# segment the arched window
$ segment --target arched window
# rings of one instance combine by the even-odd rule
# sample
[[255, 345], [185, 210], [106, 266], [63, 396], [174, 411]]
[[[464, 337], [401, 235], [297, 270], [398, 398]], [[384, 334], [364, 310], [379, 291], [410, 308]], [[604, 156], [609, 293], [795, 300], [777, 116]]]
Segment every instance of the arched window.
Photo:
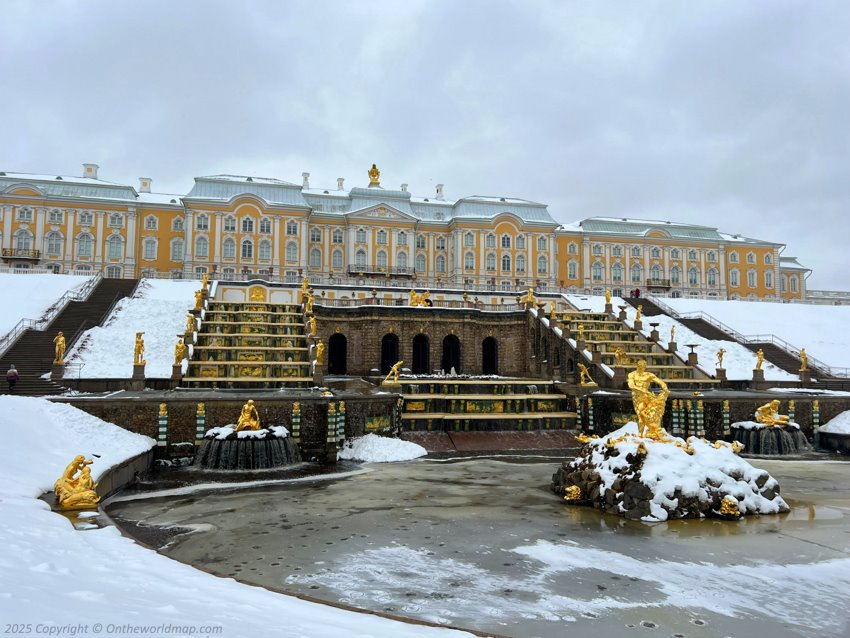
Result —
[[208, 251], [209, 243], [207, 238], [203, 236], [198, 236], [195, 241], [195, 258], [208, 258]]
[[355, 239], [356, 243], [366, 243], [366, 232], [364, 228], [357, 228], [355, 235]]
[[417, 254], [415, 262], [415, 268], [417, 272], [426, 272], [426, 260], [425, 255], [420, 253], [421, 254]]
[[322, 257], [320, 249], [316, 248], [312, 248], [310, 252], [310, 268], [317, 269], [321, 268], [322, 264]]
[[757, 274], [755, 270], [749, 270], [747, 274], [748, 274], [748, 288], [755, 288], [757, 284]]
[[236, 255], [236, 246], [235, 242], [233, 238], [225, 238], [223, 242], [223, 257], [227, 259], [234, 259]]
[[400, 268], [407, 268], [408, 264], [408, 258], [407, 253], [402, 252], [397, 255], [396, 261], [396, 265]]
[[511, 247], [511, 239], [510, 235], [504, 233], [501, 237], [501, 247], [506, 249]]
[[486, 257], [486, 271], [496, 271], [496, 257], [494, 253], [489, 253]]
[[436, 273], [446, 273], [446, 258], [442, 255], [438, 255], [436, 259]]
[[774, 287], [773, 280], [773, 272], [771, 271], [765, 271], [764, 275], [765, 283], [765, 287], [768, 288], [772, 288]]
[[262, 218], [259, 222], [259, 233], [264, 234], [271, 234], [272, 230], [272, 223], [270, 219], [266, 218]]
[[332, 243], [337, 244], [343, 244], [343, 231], [340, 229], [334, 229], [332, 233]]
[[671, 259], [676, 259], [676, 260], [680, 259], [681, 255], [681, 253], [679, 249], [675, 248], [670, 251], [670, 255]]
[[747, 254], [747, 263], [750, 264], [755, 264], [756, 262], [756, 257], [755, 253], [751, 252]]
[[145, 222], [144, 226], [145, 230], [157, 230], [158, 226], [158, 221], [156, 215], [149, 215], [145, 218]]
[[785, 293], [787, 290], [787, 277], [786, 275], [782, 275], [780, 281], [780, 292]]
[[591, 269], [593, 281], [597, 282], [601, 282], [603, 278], [603, 265], [598, 261], [593, 264]]
[[343, 255], [341, 250], [334, 250], [332, 254], [332, 269], [338, 270], [342, 269], [343, 265]]
[[[181, 239], [174, 239], [171, 241], [170, 252], [170, 259], [173, 261], [182, 261], [184, 257], [184, 241]], [[82, 237], [80, 241], [80, 245], [82, 248]]]
[[568, 246], [568, 254], [577, 254], [578, 252], [578, 248], [576, 243], [574, 242], [570, 242]]
[[286, 224], [286, 236], [297, 236], [298, 232], [298, 223], [294, 220], [289, 220]]
[[688, 253], [688, 259], [692, 261], [696, 261], [698, 258], [697, 251], [695, 250], [689, 250]]
[[598, 244], [594, 244], [592, 248], [592, 254], [595, 255], [602, 255], [603, 253], [603, 249], [602, 245]]
[[157, 243], [156, 239], [148, 237], [144, 240], [143, 245], [143, 259], [148, 260], [155, 260], [157, 256]]
[[272, 245], [270, 241], [266, 239], [264, 239], [259, 242], [258, 249], [258, 254], [259, 260], [264, 261], [270, 261], [272, 254]]
[[502, 256], [501, 261], [501, 270], [504, 272], [511, 272], [511, 256], [506, 254]]
[[773, 263], [773, 259], [771, 254], [767, 252], [764, 256], [764, 263], [768, 265], [772, 264]]
[[443, 236], [438, 236], [435, 241], [435, 245], [437, 250], [445, 250], [446, 246], [446, 238]]
[[709, 268], [707, 272], [707, 284], [710, 286], [717, 286], [717, 279], [718, 273], [715, 268]]
[[546, 256], [538, 256], [537, 265], [537, 272], [540, 274], [546, 274], [548, 270], [548, 260]]
[[317, 243], [321, 242], [322, 238], [322, 234], [321, 229], [314, 227], [310, 229], [309, 238], [310, 242]]
[[237, 226], [236, 218], [232, 215], [228, 215], [224, 220], [224, 232], [236, 232]]
[[623, 247], [619, 245], [617, 245], [612, 248], [612, 256], [619, 257], [623, 256]]
[[794, 275], [790, 277], [790, 289], [792, 293], [797, 293], [798, 291], [798, 279], [796, 275]]
[[537, 242], [537, 248], [539, 251], [543, 251], [547, 250], [547, 244], [548, 246], [547, 238], [544, 236], [539, 236]]
[[115, 228], [119, 228], [123, 227], [123, 217], [119, 214], [116, 213], [109, 216], [109, 226]]
[[639, 246], [633, 246], [631, 249], [631, 256], [634, 257], [640, 257], [641, 255], [641, 247]]
[[677, 266], [673, 266], [670, 270], [671, 285], [681, 285], [681, 269]]
[[631, 268], [631, 279], [632, 283], [636, 284], [640, 284], [642, 279], [642, 267], [638, 264], [633, 264]]
[[623, 283], [623, 267], [621, 263], [616, 263], [611, 267], [612, 275], [612, 281], [615, 283]]
[[515, 241], [516, 245], [516, 249], [520, 250], [524, 250], [526, 247], [526, 239], [524, 234], [518, 234]]
[[474, 256], [472, 252], [466, 252], [464, 258], [464, 266], [465, 270], [474, 270]]
[[356, 251], [355, 256], [355, 265], [359, 267], [365, 267], [366, 263], [366, 252], [361, 249]]
[[119, 259], [123, 257], [123, 238], [119, 235], [112, 235], [107, 241], [107, 258], [112, 259]]
[[662, 268], [658, 265], [653, 265], [650, 270], [650, 279], [657, 281], [662, 278]]
[[199, 214], [196, 218], [196, 230], [201, 231], [205, 231], [209, 230], [209, 217], [205, 214]]
[[387, 268], [387, 253], [382, 250], [377, 253], [376, 258], [376, 265], [380, 268]]
[[695, 267], [691, 267], [688, 271], [688, 277], [689, 285], [693, 287], [699, 286], [700, 282], [700, 275], [699, 270]]
[[397, 241], [398, 245], [402, 246], [406, 246], [407, 244], [407, 234], [403, 231], [399, 231], [397, 237]]
[[420, 234], [416, 236], [416, 248], [419, 249], [425, 249], [427, 244], [427, 240], [425, 236], [425, 235]]
[[464, 245], [468, 247], [470, 247], [474, 246], [475, 242], [474, 241], [474, 236], [471, 232], [467, 232], [464, 237]]
[[577, 275], [578, 265], [576, 261], [570, 261], [568, 264], [568, 279], [572, 280], [577, 279]]
[[487, 235], [485, 240], [485, 244], [487, 248], [495, 248], [496, 246], [496, 238], [494, 234], [491, 233]]
[[47, 254], [51, 256], [60, 256], [62, 252], [63, 238], [59, 232], [51, 231], [46, 236]]
[[716, 260], [716, 252], [714, 251], [709, 251], [707, 254], [707, 260], [711, 262], [717, 261]]
[[294, 241], [290, 241], [286, 243], [285, 254], [285, 260], [288, 262], [293, 262], [297, 261], [298, 257], [298, 244]]
[[252, 217], [247, 216], [242, 219], [241, 229], [242, 233], [254, 233], [254, 221]]
[[517, 273], [524, 273], [526, 270], [526, 259], [524, 255], [518, 255], [516, 258], [516, 269]]
[[249, 239], [243, 239], [241, 243], [241, 260], [249, 260], [253, 259], [253, 242]]
[[737, 288], [740, 284], [740, 275], [738, 269], [734, 269], [729, 272], [730, 282], [730, 286]]
[[661, 252], [660, 248], [656, 247], [652, 247], [650, 253], [651, 258], [655, 258], [657, 259], [661, 257]]
[[377, 244], [383, 245], [387, 245], [388, 236], [387, 231], [382, 229], [377, 232], [376, 236], [376, 240]]

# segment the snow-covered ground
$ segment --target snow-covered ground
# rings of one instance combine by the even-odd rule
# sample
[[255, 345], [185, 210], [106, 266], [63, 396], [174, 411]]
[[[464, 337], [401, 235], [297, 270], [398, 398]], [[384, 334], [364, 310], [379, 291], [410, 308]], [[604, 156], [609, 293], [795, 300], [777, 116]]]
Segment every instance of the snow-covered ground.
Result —
[[[675, 338], [680, 356], [685, 359], [689, 350], [685, 344], [693, 344], [699, 346], [696, 350], [699, 358], [701, 368], [710, 375], [715, 374], [717, 352], [722, 348], [725, 349], [723, 364], [729, 380], [743, 380], [752, 379], [752, 372], [756, 364], [756, 354], [737, 342], [709, 340], [695, 333], [679, 322], [665, 315], [650, 317], [644, 316], [642, 323], [644, 336], [649, 336], [652, 329], [648, 322], [658, 323], [659, 343], [665, 350], [670, 339], [671, 327], [676, 327]], [[604, 312], [605, 300], [604, 296], [592, 296], [566, 295], [567, 300], [579, 309], [588, 309], [592, 312]], [[765, 379], [771, 381], [796, 381], [800, 378], [777, 367], [766, 359], [763, 366]], [[619, 311], [619, 305], [626, 305], [627, 324], [632, 327], [636, 314], [636, 309], [627, 304], [620, 298], [613, 297], [612, 302], [615, 312]]]
[[[111, 425], [72, 407], [35, 398], [0, 396], [0, 419], [12, 436], [7, 437], [0, 481], [4, 488], [0, 502], [0, 544], [4, 549], [0, 562], [0, 619], [19, 627], [30, 623], [33, 633], [60, 635], [85, 635], [125, 633], [156, 633], [140, 629], [160, 626], [159, 633], [177, 636], [221, 635], [229, 638], [277, 636], [324, 638], [347, 636], [377, 638], [459, 636], [467, 633], [407, 624], [312, 603], [210, 575], [139, 546], [112, 527], [75, 531], [69, 521], [35, 497], [49, 489], [76, 454], [99, 454], [91, 468], [95, 479], [111, 466], [149, 448], [155, 441]], [[167, 626], [188, 628], [180, 631], [162, 631]], [[67, 627], [89, 626], [72, 634]], [[109, 628], [133, 627], [129, 632]]]
[[847, 335], [847, 327], [850, 323], [850, 306], [835, 306], [800, 304], [790, 304], [721, 300], [685, 299], [662, 298], [661, 301], [680, 313], [702, 311], [746, 336], [766, 334], [773, 334], [799, 348], [804, 346], [809, 354], [828, 365], [836, 367], [850, 367], [850, 339]]
[[[187, 312], [194, 307], [194, 292], [199, 286], [197, 281], [145, 280], [139, 285], [135, 297], [120, 301], [104, 325], [86, 331], [67, 355], [66, 364], [84, 364], [79, 374], [81, 378], [128, 378], [132, 375], [135, 335], [137, 331], [144, 332], [146, 369], [146, 377], [157, 378], [170, 377], [174, 358], [174, 348], [178, 338], [185, 330]], [[66, 378], [76, 378], [78, 374], [76, 366], [66, 365]]]
[[338, 454], [338, 459], [348, 459], [366, 462], [394, 462], [411, 460], [427, 455], [427, 450], [416, 443], [369, 433], [364, 436], [347, 440]]
[[65, 292], [81, 288], [91, 277], [83, 276], [44, 274], [22, 275], [0, 273], [0, 298], [3, 302], [0, 308], [0, 337], [6, 335], [22, 318], [40, 320], [49, 308], [62, 297]]
[[821, 427], [819, 431], [823, 432], [841, 434], [850, 434], [850, 410], [848, 410], [839, 414]]

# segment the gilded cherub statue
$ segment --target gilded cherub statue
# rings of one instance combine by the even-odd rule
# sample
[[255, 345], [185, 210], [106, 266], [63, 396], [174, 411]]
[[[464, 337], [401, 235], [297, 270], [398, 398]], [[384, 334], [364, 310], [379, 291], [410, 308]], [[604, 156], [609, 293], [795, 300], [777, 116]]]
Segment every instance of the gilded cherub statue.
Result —
[[549, 314], [549, 316], [550, 322], [554, 322], [556, 319], [556, 305], [554, 301], [550, 301]]
[[[632, 392], [633, 406], [638, 419], [639, 432], [641, 436], [661, 441], [666, 439], [666, 434], [661, 425], [666, 401], [669, 395], [669, 389], [665, 382], [652, 373], [647, 371], [647, 364], [645, 360], [638, 360], [637, 369], [629, 374], [627, 378], [627, 385]], [[652, 383], [661, 387], [661, 392], [657, 395], [650, 390]]]
[[637, 312], [635, 317], [635, 321], [641, 321], [642, 319], [643, 306], [642, 304], [638, 304], [637, 308]]
[[187, 349], [182, 339], [181, 339], [176, 342], [174, 354], [174, 366], [181, 365], [182, 361], [186, 357]]
[[135, 342], [134, 349], [134, 365], [145, 365], [146, 363], [145, 359], [143, 358], [145, 347], [144, 341], [142, 336], [145, 332], [136, 332]]
[[536, 300], [534, 295], [533, 288], [529, 287], [526, 295], [522, 298], [522, 302], [532, 304], [532, 306], [536, 304]]
[[800, 351], [801, 366], [799, 370], [801, 372], [808, 371], [808, 356], [804, 347]]
[[419, 305], [425, 307], [429, 307], [433, 305], [431, 300], [429, 299], [430, 295], [430, 291], [425, 291], [419, 295], [419, 301], [420, 301]]
[[763, 369], [762, 368], [764, 361], [764, 354], [762, 349], [759, 349], [756, 354], [757, 360], [756, 365], [754, 369], [759, 371]]
[[581, 386], [596, 385], [591, 376], [587, 367], [582, 363], [578, 363], [578, 367], [580, 374], [580, 379], [579, 383]]
[[779, 414], [780, 400], [774, 400], [761, 406], [756, 411], [755, 416], [758, 423], [771, 427], [778, 426], [783, 427], [789, 423], [789, 416]]
[[398, 384], [399, 374], [404, 361], [399, 361], [392, 366], [383, 383], [386, 384]]
[[723, 358], [726, 351], [724, 348], [720, 348], [717, 353], [717, 368], [722, 369], [723, 367]]
[[311, 316], [308, 320], [309, 332], [309, 336], [316, 336], [317, 332], [317, 322], [315, 318]]
[[53, 363], [61, 366], [64, 362], [64, 358], [66, 347], [66, 343], [65, 338], [62, 331], [59, 331], [53, 341], [55, 345], [55, 355]]
[[239, 432], [243, 430], [259, 430], [261, 426], [259, 416], [253, 400], [249, 399], [243, 406], [234, 432]]
[[370, 179], [369, 186], [380, 186], [380, 171], [373, 162], [371, 169], [367, 173]]
[[195, 305], [194, 309], [199, 311], [202, 307], [203, 301], [203, 294], [201, 290], [197, 290], [194, 294], [195, 300]]
[[319, 341], [316, 346], [316, 363], [319, 365], [324, 365], [325, 361], [325, 352], [326, 348], [323, 342]]
[[64, 510], [90, 509], [96, 506], [100, 499], [95, 490], [97, 485], [92, 479], [90, 467], [94, 460], [86, 460], [83, 455], [77, 455], [66, 468], [62, 475], [54, 484], [54, 490], [59, 507]]
[[585, 329], [583, 324], [579, 324], [577, 329], [578, 335], [578, 341], [583, 341], [585, 337], [584, 338], [584, 333]]

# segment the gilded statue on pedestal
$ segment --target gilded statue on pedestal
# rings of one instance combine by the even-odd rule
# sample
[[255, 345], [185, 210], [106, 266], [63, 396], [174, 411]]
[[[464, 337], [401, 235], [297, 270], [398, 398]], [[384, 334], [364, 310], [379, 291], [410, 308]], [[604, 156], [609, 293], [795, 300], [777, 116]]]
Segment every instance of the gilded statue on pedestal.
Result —
[[134, 365], [144, 365], [147, 363], [143, 357], [145, 346], [142, 336], [145, 332], [137, 332], [135, 337], [134, 354]]
[[176, 366], [181, 365], [183, 360], [186, 356], [187, 349], [182, 339], [178, 340], [175, 346], [174, 357], [174, 361], [173, 365]]
[[317, 332], [317, 323], [315, 317], [310, 317], [308, 320], [309, 336], [316, 336]]
[[717, 353], [717, 368], [722, 369], [723, 367], [723, 358], [726, 351], [724, 348], [720, 348]]
[[533, 306], [535, 305], [536, 301], [533, 290], [533, 288], [529, 287], [526, 295], [521, 298], [521, 303], [529, 303]]
[[589, 372], [587, 367], [582, 363], [578, 363], [577, 365], [580, 372], [580, 379], [579, 384], [582, 386], [592, 385], [596, 385], [591, 376]]
[[556, 319], [556, 305], [554, 301], [550, 301], [549, 316], [550, 322], [554, 322]]
[[53, 363], [61, 366], [64, 362], [64, 358], [66, 347], [66, 343], [65, 338], [62, 331], [59, 331], [53, 341], [55, 345], [55, 355]]
[[605, 291], [605, 301], [606, 305], [611, 305], [612, 294], [610, 288], [606, 288]]
[[314, 296], [312, 292], [308, 291], [305, 298], [305, 313], [309, 314], [313, 312]]
[[[666, 401], [669, 395], [669, 389], [665, 382], [652, 373], [647, 371], [647, 364], [644, 359], [637, 362], [637, 369], [629, 374], [627, 378], [627, 385], [632, 392], [633, 404], [635, 412], [638, 417], [639, 432], [641, 436], [657, 440], [665, 440], [666, 434], [661, 425]], [[657, 396], [650, 390], [652, 384], [660, 385], [661, 391]]]
[[675, 325], [671, 325], [669, 342], [675, 342], [675, 337], [676, 327]]
[[756, 354], [757, 360], [756, 366], [755, 366], [754, 370], [761, 370], [764, 362], [764, 354], [762, 349], [759, 349]]
[[301, 292], [299, 301], [303, 302], [306, 298], [307, 293], [309, 286], [309, 279], [305, 276], [302, 281], [301, 288]]
[[316, 362], [318, 365], [322, 365], [326, 362], [324, 360], [325, 358], [325, 350], [326, 348], [323, 342], [319, 341], [316, 346]]
[[195, 301], [195, 305], [194, 309], [199, 311], [202, 307], [203, 301], [203, 294], [201, 290], [198, 290], [194, 292]]
[[798, 370], [802, 372], [808, 371], [808, 356], [804, 347], [800, 351], [801, 368]]
[[94, 460], [86, 460], [83, 455], [77, 455], [66, 468], [62, 475], [54, 484], [54, 490], [59, 507], [64, 510], [73, 510], [95, 508], [100, 499], [95, 491], [97, 484], [92, 480], [90, 466]]
[[202, 276], [202, 286], [201, 290], [203, 294], [204, 294], [208, 293], [209, 283], [209, 278], [207, 274], [208, 273], [203, 273]]
[[421, 305], [421, 299], [419, 295], [412, 288], [409, 293], [409, 306], [415, 307]]
[[577, 329], [578, 335], [578, 341], [584, 341], [585, 337], [584, 336], [584, 331], [585, 329], [583, 324], [579, 324]]
[[398, 384], [399, 374], [404, 361], [399, 361], [393, 365], [384, 380], [383, 384]]
[[614, 354], [615, 358], [615, 366], [623, 366], [625, 362], [625, 350], [621, 347], [617, 347]]
[[239, 432], [243, 430], [260, 430], [260, 420], [253, 400], [249, 399], [243, 406], [234, 432]]
[[367, 172], [370, 181], [369, 186], [380, 186], [380, 171], [373, 162], [371, 169]]
[[638, 304], [635, 319], [636, 322], [642, 321], [643, 304]]
[[756, 422], [771, 427], [778, 426], [783, 427], [789, 423], [789, 416], [779, 414], [780, 400], [774, 400], [761, 406], [755, 412]]
[[188, 312], [186, 319], [186, 334], [191, 335], [197, 328], [196, 320], [194, 315]]

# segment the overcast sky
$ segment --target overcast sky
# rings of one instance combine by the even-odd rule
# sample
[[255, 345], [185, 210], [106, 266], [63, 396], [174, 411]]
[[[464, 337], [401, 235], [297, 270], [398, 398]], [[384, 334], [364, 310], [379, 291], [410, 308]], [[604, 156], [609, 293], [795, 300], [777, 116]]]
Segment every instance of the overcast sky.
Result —
[[369, 165], [378, 163], [385, 188], [408, 182], [414, 195], [429, 196], [437, 183], [445, 183], [447, 198], [477, 195], [513, 196], [547, 203], [554, 218], [564, 224], [590, 216], [625, 216], [699, 223], [787, 245], [785, 252], [814, 269], [809, 288], [849, 289], [850, 169], [850, 3], [818, 1], [536, 2], [531, 1], [263, 2], [133, 2], [0, 0], [0, 170], [79, 175], [84, 161], [100, 164], [100, 178], [136, 185], [138, 176], [152, 176], [154, 191], [186, 194], [195, 176], [222, 173], [275, 177], [300, 184], [302, 171], [310, 172], [312, 187], [336, 188], [336, 177], [346, 177], [346, 188], [366, 185]]

